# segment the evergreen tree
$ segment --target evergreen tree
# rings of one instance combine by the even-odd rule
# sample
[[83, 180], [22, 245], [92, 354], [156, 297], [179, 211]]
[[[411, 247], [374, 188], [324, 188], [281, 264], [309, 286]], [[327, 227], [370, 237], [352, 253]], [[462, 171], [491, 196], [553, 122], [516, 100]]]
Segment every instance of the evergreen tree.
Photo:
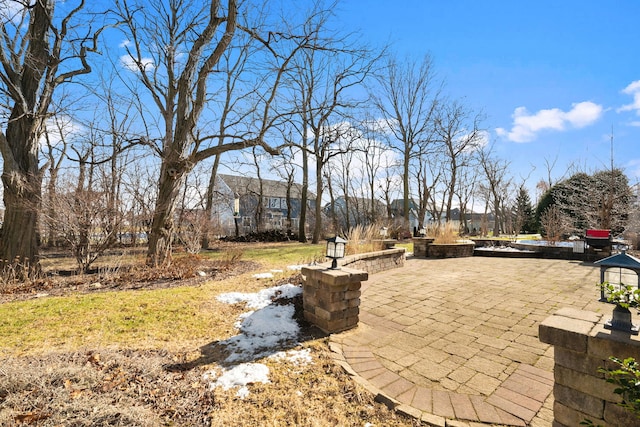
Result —
[[521, 185], [518, 191], [518, 194], [516, 198], [516, 204], [514, 208], [514, 220], [515, 230], [519, 233], [531, 233], [537, 230], [535, 218], [531, 201], [529, 194], [526, 188]]
[[628, 179], [620, 169], [613, 170], [598, 171], [592, 175], [584, 173], [578, 173], [552, 187], [541, 199], [536, 209], [536, 220], [539, 226], [540, 217], [549, 206], [555, 205], [570, 221], [569, 227], [571, 232], [582, 234], [587, 228], [610, 229], [615, 235], [624, 231], [630, 208], [631, 192], [628, 183]]

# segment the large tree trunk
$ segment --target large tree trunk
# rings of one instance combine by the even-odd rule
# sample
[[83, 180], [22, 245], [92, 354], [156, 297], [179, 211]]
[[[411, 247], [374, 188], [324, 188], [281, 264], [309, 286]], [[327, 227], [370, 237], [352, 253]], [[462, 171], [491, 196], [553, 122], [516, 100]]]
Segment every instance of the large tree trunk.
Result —
[[[3, 171], [2, 178], [4, 190], [4, 204], [6, 209], [0, 235], [0, 258], [4, 269], [13, 264], [13, 268], [20, 268], [20, 278], [24, 272], [31, 276], [39, 271], [39, 250], [37, 230], [41, 199], [42, 173], [38, 167], [38, 140], [42, 130], [42, 118], [33, 118], [23, 112], [17, 103], [7, 126], [6, 139], [2, 144], [6, 147], [3, 151]], [[23, 270], [24, 266], [28, 266], [28, 270]]]
[[[3, 159], [3, 170], [4, 202], [6, 210], [0, 234], [0, 259], [4, 269], [13, 264], [13, 268], [29, 265], [26, 273], [31, 276], [39, 271], [39, 251], [37, 239], [37, 228], [41, 197], [42, 176], [38, 163], [39, 146], [38, 141], [42, 133], [44, 117], [40, 112], [45, 112], [50, 98], [41, 99], [41, 82], [48, 63], [54, 59], [49, 57], [48, 35], [51, 16], [53, 15], [54, 2], [42, 1], [35, 4], [29, 24], [28, 36], [29, 40], [26, 56], [30, 62], [23, 67], [20, 77], [20, 98], [13, 97], [15, 103], [8, 121], [5, 135], [0, 136], [0, 147]], [[43, 102], [38, 112], [38, 101]]]
[[37, 238], [37, 229], [42, 179], [40, 173], [31, 173], [20, 170], [5, 170], [2, 176], [4, 188], [4, 203], [6, 208], [0, 238], [0, 251], [3, 269], [12, 266], [19, 277], [32, 277], [39, 273], [39, 250]]
[[174, 226], [174, 213], [179, 191], [187, 173], [169, 167], [165, 164], [161, 169], [158, 198], [157, 198], [150, 232], [147, 256], [147, 264], [154, 267], [168, 265], [171, 263], [171, 256]]

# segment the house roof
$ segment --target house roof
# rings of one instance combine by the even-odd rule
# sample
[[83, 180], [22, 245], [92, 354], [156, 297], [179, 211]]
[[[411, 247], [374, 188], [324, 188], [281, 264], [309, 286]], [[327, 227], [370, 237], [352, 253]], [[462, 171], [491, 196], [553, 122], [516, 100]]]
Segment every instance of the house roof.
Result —
[[[371, 208], [371, 198], [353, 197], [349, 196], [349, 203], [352, 208]], [[346, 204], [346, 200], [345, 196], [340, 196], [335, 199], [334, 203], [338, 206], [344, 207]], [[377, 199], [374, 199], [374, 205], [376, 209], [384, 210], [385, 206], [383, 202]], [[326, 203], [325, 208], [331, 207], [331, 203]]]
[[[260, 194], [260, 181], [258, 178], [221, 174], [217, 174], [216, 179], [223, 181], [232, 192], [240, 195], [251, 194]], [[272, 180], [262, 178], [262, 196], [267, 197], [278, 197], [285, 198], [287, 194], [287, 182], [283, 180]], [[301, 198], [302, 188], [300, 184], [294, 183], [291, 188], [290, 197], [297, 199]], [[308, 200], [315, 200], [315, 194], [308, 192]]]

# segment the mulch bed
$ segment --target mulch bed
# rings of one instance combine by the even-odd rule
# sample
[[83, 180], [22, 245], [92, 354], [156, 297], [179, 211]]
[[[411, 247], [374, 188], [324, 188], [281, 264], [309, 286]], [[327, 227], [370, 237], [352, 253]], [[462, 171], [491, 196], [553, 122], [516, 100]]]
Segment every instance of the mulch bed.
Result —
[[195, 258], [186, 258], [174, 262], [172, 266], [167, 268], [150, 268], [143, 265], [135, 266], [122, 266], [115, 269], [101, 269], [91, 274], [71, 274], [67, 272], [58, 272], [48, 273], [43, 277], [27, 282], [18, 282], [7, 284], [0, 284], [0, 303], [25, 300], [51, 296], [63, 296], [72, 293], [86, 293], [131, 290], [144, 290], [170, 288], [182, 286], [197, 286], [207, 281], [224, 279], [256, 270], [261, 265], [252, 261], [238, 261], [230, 265], [220, 261]]

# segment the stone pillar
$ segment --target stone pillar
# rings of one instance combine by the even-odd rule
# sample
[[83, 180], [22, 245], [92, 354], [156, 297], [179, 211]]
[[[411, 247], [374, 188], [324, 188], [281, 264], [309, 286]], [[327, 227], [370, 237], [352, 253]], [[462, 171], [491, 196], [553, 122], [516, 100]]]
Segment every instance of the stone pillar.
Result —
[[413, 246], [413, 251], [414, 257], [426, 258], [428, 255], [428, 247], [434, 240], [434, 238], [421, 237], [419, 238], [412, 238]]
[[640, 362], [640, 338], [620, 331], [612, 331], [604, 328], [604, 322], [611, 317], [610, 313], [605, 315], [568, 308], [563, 308], [543, 321], [539, 327], [539, 337], [541, 341], [554, 346], [554, 420], [553, 427], [568, 427], [577, 426], [586, 419], [593, 421], [596, 425], [607, 426], [625, 426], [640, 425], [640, 420], [617, 404], [622, 398], [614, 393], [615, 386], [606, 382], [604, 374], [597, 372], [600, 367], [611, 369], [616, 365], [608, 360], [612, 356], [622, 359], [633, 357]]
[[322, 266], [311, 266], [303, 267], [301, 272], [304, 277], [303, 284], [303, 302], [305, 319], [314, 324], [326, 333], [334, 333], [346, 330], [357, 326], [359, 319], [359, 311], [361, 282], [368, 280], [368, 272], [346, 268], [332, 270]]

